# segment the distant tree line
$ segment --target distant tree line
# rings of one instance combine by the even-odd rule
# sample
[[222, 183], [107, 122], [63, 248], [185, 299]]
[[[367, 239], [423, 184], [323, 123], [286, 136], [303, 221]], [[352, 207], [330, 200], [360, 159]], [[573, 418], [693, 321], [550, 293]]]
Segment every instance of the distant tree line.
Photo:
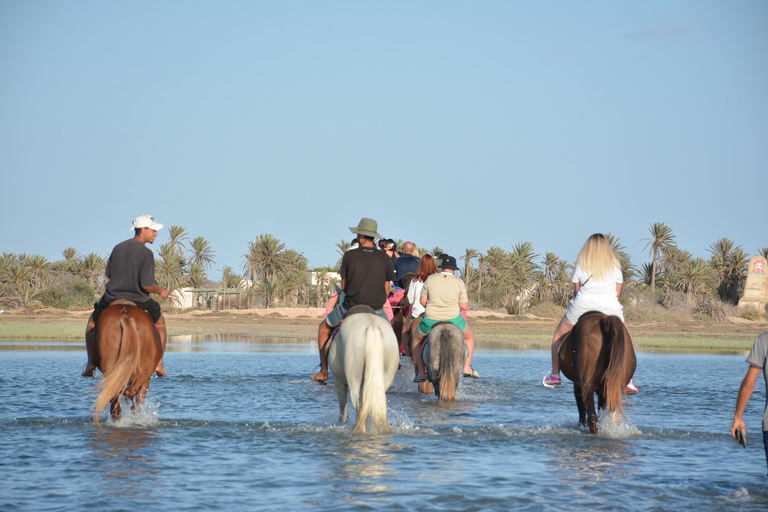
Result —
[[[209, 242], [200, 236], [191, 240], [183, 226], [168, 227], [170, 240], [156, 250], [156, 278], [160, 286], [173, 290], [184, 288], [238, 289], [248, 297], [248, 307], [323, 306], [334, 290], [335, 274], [351, 242], [344, 240], [336, 244], [339, 259], [335, 267], [310, 269], [305, 257], [270, 234], [261, 234], [247, 244], [247, 250], [242, 256], [242, 272], [238, 273], [230, 266], [220, 267], [215, 278], [211, 277], [216, 256]], [[636, 268], [618, 237], [607, 232], [605, 236], [619, 258], [626, 288], [649, 292], [660, 305], [682, 295], [691, 309], [713, 317], [722, 316], [723, 305], [736, 304], [743, 293], [750, 255], [728, 238], [721, 238], [710, 245], [708, 258], [696, 257], [676, 245], [674, 231], [663, 223], [655, 223], [649, 226], [649, 237], [644, 239], [651, 261]], [[517, 242], [508, 251], [495, 245], [483, 252], [469, 247], [459, 256], [462, 276], [466, 283], [473, 309], [505, 310], [512, 314], [521, 314], [533, 305], [545, 303], [566, 307], [574, 292], [570, 278], [574, 265], [550, 252], [537, 254], [530, 242]], [[52, 262], [39, 255], [4, 253], [0, 259], [0, 307], [12, 309], [32, 307], [87, 308], [104, 292], [106, 257], [93, 253], [81, 255], [72, 247], [62, 250], [62, 259]], [[440, 246], [430, 249], [420, 248], [420, 255], [444, 253]], [[767, 247], [757, 251], [768, 258]], [[397, 246], [401, 251], [404, 241], [398, 239]]]

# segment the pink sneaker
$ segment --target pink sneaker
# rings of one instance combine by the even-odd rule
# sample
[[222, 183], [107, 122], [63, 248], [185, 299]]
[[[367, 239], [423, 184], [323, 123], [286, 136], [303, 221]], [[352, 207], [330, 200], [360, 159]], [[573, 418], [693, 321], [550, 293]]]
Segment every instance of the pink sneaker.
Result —
[[543, 380], [542, 383], [545, 387], [554, 388], [562, 383], [561, 382], [559, 374], [554, 375], [549, 371]]
[[639, 391], [634, 379], [631, 379], [629, 383], [627, 385], [625, 390], [627, 394], [635, 394], [639, 393]]

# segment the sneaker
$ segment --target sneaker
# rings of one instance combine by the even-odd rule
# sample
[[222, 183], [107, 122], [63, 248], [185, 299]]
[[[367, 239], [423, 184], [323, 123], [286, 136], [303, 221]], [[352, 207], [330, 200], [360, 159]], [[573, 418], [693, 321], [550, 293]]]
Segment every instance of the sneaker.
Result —
[[629, 383], [627, 385], [625, 390], [627, 394], [635, 394], [639, 392], [638, 388], [634, 380], [635, 379], [631, 379]]
[[543, 380], [542, 383], [545, 387], [554, 388], [562, 383], [561, 382], [559, 374], [554, 375], [549, 371]]

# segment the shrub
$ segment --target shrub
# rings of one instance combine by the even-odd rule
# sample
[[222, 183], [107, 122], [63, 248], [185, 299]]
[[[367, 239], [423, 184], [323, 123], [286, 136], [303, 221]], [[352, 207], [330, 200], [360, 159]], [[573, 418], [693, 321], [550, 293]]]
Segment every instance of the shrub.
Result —
[[556, 320], [560, 319], [565, 315], [566, 309], [561, 307], [560, 306], [550, 302], [542, 302], [529, 308], [529, 313], [537, 317], [544, 318], [548, 318]]
[[758, 311], [750, 310], [751, 311], [746, 311], [741, 314], [740, 317], [748, 320], [755, 321], [760, 320], [761, 316], [759, 312]]
[[72, 304], [72, 298], [68, 289], [63, 286], [54, 286], [48, 288], [41, 294], [40, 301], [44, 306], [53, 308], [66, 309]]

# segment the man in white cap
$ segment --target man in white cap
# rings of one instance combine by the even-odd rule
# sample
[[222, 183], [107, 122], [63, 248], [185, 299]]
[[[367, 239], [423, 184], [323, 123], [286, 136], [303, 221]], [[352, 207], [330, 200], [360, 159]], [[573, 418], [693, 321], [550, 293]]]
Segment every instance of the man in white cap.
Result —
[[321, 370], [316, 374], [311, 375], [312, 380], [323, 384], [328, 378], [328, 364], [326, 354], [332, 329], [339, 325], [349, 309], [358, 305], [366, 305], [372, 308], [376, 314], [389, 321], [383, 307], [390, 292], [390, 282], [396, 279], [392, 259], [383, 251], [377, 250], [373, 240], [383, 238], [377, 231], [377, 223], [374, 219], [362, 218], [357, 227], [350, 227], [350, 231], [356, 234], [359, 244], [358, 248], [345, 252], [342, 258], [340, 273], [342, 279], [341, 292], [336, 306], [320, 324], [318, 332], [318, 343]]
[[[82, 374], [85, 377], [92, 377], [95, 369], [93, 353], [96, 349], [96, 339], [95, 322], [102, 311], [117, 299], [129, 300], [148, 312], [158, 330], [164, 351], [166, 343], [166, 326], [159, 304], [150, 297], [150, 293], [158, 294], [164, 299], [168, 298], [170, 291], [160, 287], [155, 282], [155, 261], [152, 251], [144, 245], [153, 243], [164, 224], [157, 223], [152, 216], [144, 215], [133, 220], [134, 237], [119, 244], [113, 249], [105, 270], [107, 281], [104, 295], [94, 306], [94, 310], [88, 321], [86, 333], [86, 344], [88, 355], [88, 362]], [[162, 359], [155, 370], [158, 376], [166, 376]]]

